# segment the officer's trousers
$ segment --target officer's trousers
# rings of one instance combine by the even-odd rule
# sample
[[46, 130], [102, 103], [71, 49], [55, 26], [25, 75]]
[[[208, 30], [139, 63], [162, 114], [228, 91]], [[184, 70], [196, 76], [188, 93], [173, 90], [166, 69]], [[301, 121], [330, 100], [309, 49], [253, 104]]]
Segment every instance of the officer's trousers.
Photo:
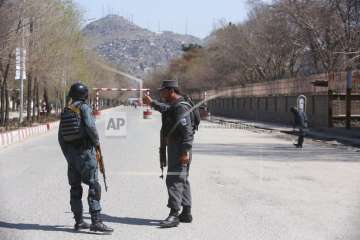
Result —
[[95, 156], [95, 152], [92, 150], [88, 150], [77, 157], [73, 156], [68, 163], [68, 180], [71, 187], [70, 192], [70, 201], [71, 209], [75, 216], [79, 216], [83, 212], [82, 197], [83, 189], [81, 184], [84, 183], [89, 186], [88, 197], [89, 212], [91, 213], [96, 212], [101, 210], [100, 202], [101, 196], [101, 187], [98, 180], [98, 169], [97, 162]]
[[[180, 163], [180, 144], [168, 144], [167, 150], [168, 154], [168, 171], [166, 179], [166, 183], [168, 192], [168, 207], [175, 210], [179, 211], [182, 206], [191, 207], [192, 203], [191, 192], [189, 177], [190, 163], [186, 166], [182, 166]], [[191, 153], [190, 158], [191, 160]]]
[[306, 129], [301, 127], [299, 128], [298, 137], [298, 143], [296, 143], [300, 146], [303, 146], [304, 139], [306, 135]]

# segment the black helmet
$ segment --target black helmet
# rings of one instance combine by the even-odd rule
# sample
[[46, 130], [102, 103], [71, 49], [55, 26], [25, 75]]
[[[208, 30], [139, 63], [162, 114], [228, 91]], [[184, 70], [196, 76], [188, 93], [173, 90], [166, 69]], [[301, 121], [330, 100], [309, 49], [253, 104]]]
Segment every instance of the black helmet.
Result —
[[73, 99], [77, 99], [86, 100], [88, 97], [89, 91], [86, 85], [85, 85], [81, 83], [74, 83], [70, 88], [70, 90], [68, 96]]

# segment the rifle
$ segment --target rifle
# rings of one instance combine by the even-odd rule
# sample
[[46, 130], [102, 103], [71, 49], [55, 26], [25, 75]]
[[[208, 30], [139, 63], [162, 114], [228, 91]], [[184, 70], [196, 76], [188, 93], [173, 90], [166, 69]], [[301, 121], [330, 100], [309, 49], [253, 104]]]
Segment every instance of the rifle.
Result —
[[103, 179], [105, 187], [105, 191], [107, 192], [108, 188], [106, 180], [105, 168], [104, 163], [103, 157], [100, 146], [99, 145], [96, 149], [96, 158], [99, 165], [99, 169], [103, 176]]
[[160, 132], [160, 145], [159, 152], [160, 162], [160, 166], [162, 173], [160, 177], [162, 180], [164, 177], [164, 167], [168, 166], [167, 165], [166, 150], [166, 139], [164, 135], [162, 129]]

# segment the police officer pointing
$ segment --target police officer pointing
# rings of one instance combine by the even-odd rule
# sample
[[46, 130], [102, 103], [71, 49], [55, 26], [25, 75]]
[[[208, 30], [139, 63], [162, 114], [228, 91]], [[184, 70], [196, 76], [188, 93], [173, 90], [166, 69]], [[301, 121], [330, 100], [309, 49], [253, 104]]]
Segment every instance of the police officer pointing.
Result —
[[[144, 103], [151, 105], [156, 110], [162, 113], [162, 131], [166, 137], [166, 141], [168, 158], [168, 170], [166, 180], [166, 184], [168, 192], [168, 202], [167, 206], [171, 209], [168, 217], [161, 222], [160, 226], [165, 228], [178, 226], [180, 222], [184, 222], [189, 223], [193, 220], [191, 212], [192, 203], [189, 176], [189, 172], [191, 160], [191, 152], [194, 135], [194, 128], [191, 113], [191, 106], [180, 93], [177, 81], [171, 80], [167, 80], [162, 83], [160, 90], [160, 94], [165, 103], [161, 103], [153, 99], [149, 96], [144, 96]], [[182, 211], [179, 215], [179, 213], [182, 207]]]
[[[103, 223], [100, 216], [101, 206], [100, 207], [101, 192], [101, 187], [98, 181], [98, 166], [96, 158], [96, 150], [100, 145], [99, 138], [91, 108], [86, 101], [88, 98], [88, 89], [83, 83], [77, 83], [71, 86], [68, 96], [72, 99], [71, 104], [65, 108], [61, 115], [60, 128], [59, 126], [58, 138], [62, 151], [68, 163], [68, 179], [70, 186], [70, 200], [71, 210], [74, 215], [75, 221], [74, 230], [86, 229], [90, 229], [90, 231], [111, 232], [114, 230]], [[91, 215], [91, 226], [83, 220], [82, 192], [83, 193], [82, 183], [89, 185], [88, 198], [89, 211]]]

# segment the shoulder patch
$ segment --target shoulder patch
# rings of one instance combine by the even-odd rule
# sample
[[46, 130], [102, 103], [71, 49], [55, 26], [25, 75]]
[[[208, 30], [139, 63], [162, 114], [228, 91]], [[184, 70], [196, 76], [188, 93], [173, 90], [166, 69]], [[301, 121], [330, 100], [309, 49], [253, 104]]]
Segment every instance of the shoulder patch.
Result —
[[186, 126], [187, 125], [187, 121], [185, 117], [181, 119], [180, 122], [182, 126]]

